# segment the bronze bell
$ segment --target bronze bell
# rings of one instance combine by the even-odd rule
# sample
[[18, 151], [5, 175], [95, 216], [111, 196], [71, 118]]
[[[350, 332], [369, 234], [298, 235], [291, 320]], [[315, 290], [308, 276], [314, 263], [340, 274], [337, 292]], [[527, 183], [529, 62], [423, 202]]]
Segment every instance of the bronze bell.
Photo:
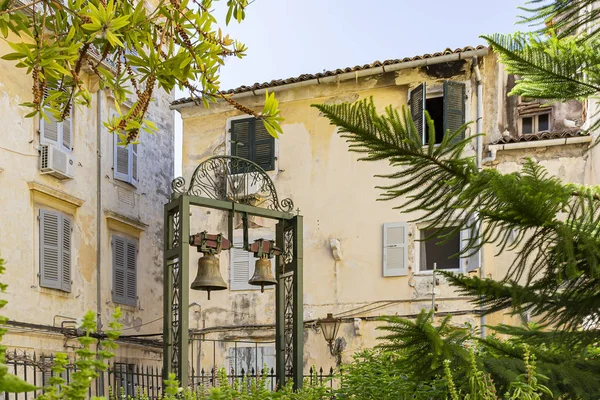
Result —
[[214, 255], [207, 255], [202, 256], [198, 261], [198, 269], [196, 278], [191, 285], [191, 289], [196, 290], [208, 291], [208, 299], [210, 300], [210, 291], [224, 290], [227, 289], [227, 285], [221, 275], [219, 267], [219, 259]]
[[272, 272], [272, 267], [270, 259], [262, 257], [256, 261], [255, 266], [255, 271], [253, 277], [249, 280], [249, 284], [259, 286], [261, 286], [261, 292], [264, 292], [264, 286], [275, 285], [277, 282]]

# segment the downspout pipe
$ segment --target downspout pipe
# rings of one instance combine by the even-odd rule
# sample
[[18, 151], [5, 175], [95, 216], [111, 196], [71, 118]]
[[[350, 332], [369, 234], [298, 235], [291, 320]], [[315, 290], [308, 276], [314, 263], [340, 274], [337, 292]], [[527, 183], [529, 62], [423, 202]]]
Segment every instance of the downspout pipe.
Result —
[[[472, 59], [472, 64], [476, 82], [477, 103], [476, 116], [476, 165], [479, 171], [481, 171], [483, 166], [483, 137], [481, 136], [482, 132], [483, 102], [483, 93], [482, 80], [478, 62], [479, 62], [478, 58], [475, 54]], [[478, 252], [480, 278], [485, 280], [485, 266], [483, 254], [483, 246]], [[480, 318], [480, 331], [482, 339], [486, 337], [486, 317], [482, 311]]]
[[[102, 97], [103, 91], [98, 87], [97, 96], [97, 172], [97, 191], [97, 202], [96, 206], [97, 226], [96, 262], [97, 278], [97, 309], [96, 313], [97, 325], [97, 333], [102, 333], [102, 305], [101, 307], [102, 296], [101, 292], [102, 286], [101, 262], [102, 228], [101, 230], [102, 222], [101, 212], [102, 198], [102, 181], [101, 177], [102, 155], [101, 139], [102, 135]], [[104, 375], [100, 374], [97, 388], [99, 397], [104, 395]], [[98, 341], [97, 348], [98, 352], [100, 345]]]

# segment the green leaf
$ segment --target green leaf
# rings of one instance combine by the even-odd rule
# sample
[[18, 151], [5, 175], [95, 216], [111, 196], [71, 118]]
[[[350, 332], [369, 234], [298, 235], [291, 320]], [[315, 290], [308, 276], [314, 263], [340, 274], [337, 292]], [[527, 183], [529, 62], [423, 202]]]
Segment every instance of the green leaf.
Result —
[[17, 393], [30, 392], [39, 389], [39, 388], [26, 382], [14, 375], [7, 373], [0, 377], [0, 392]]

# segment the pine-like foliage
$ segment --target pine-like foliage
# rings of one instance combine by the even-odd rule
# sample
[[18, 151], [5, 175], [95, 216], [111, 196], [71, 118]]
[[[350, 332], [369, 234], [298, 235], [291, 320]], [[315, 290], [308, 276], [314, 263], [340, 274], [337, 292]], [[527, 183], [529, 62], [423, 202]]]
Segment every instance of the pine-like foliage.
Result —
[[[442, 144], [422, 146], [412, 119], [406, 110], [399, 112], [388, 106], [384, 115], [378, 115], [372, 99], [349, 104], [315, 105], [350, 144], [350, 150], [363, 154], [362, 161], [386, 160], [397, 171], [381, 176], [393, 182], [383, 187], [382, 200], [406, 199], [398, 208], [404, 211], [420, 210], [431, 226], [452, 226], [452, 233], [468, 228], [472, 235], [463, 252], [471, 253], [486, 243], [494, 243], [500, 251], [515, 250], [516, 256], [503, 281], [458, 275], [446, 274], [452, 283], [464, 294], [476, 297], [475, 302], [490, 312], [506, 309], [516, 314], [528, 313], [537, 319], [542, 326], [556, 330], [568, 346], [585, 345], [597, 341], [600, 301], [600, 195], [598, 188], [564, 183], [548, 174], [544, 168], [529, 160], [521, 172], [504, 175], [493, 169], [477, 170], [473, 159], [461, 156], [470, 139], [454, 140], [466, 127], [447, 134]], [[479, 215], [481, 227], [475, 221], [473, 215]], [[587, 330], [593, 334], [581, 335], [579, 330]]]

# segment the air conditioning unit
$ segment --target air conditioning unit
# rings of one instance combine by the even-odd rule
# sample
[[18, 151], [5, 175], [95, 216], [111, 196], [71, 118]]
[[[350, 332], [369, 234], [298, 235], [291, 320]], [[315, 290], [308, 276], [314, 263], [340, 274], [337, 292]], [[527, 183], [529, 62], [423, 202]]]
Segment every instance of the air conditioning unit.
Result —
[[256, 174], [250, 173], [238, 174], [230, 176], [229, 190], [235, 198], [240, 199], [251, 197], [263, 197], [267, 196], [269, 191], [265, 181], [262, 177], [258, 177]]
[[67, 179], [72, 179], [74, 175], [73, 176], [74, 163], [71, 155], [67, 152], [56, 147], [56, 146], [50, 144], [41, 145], [40, 166], [40, 170], [42, 174], [48, 174], [62, 180]]

